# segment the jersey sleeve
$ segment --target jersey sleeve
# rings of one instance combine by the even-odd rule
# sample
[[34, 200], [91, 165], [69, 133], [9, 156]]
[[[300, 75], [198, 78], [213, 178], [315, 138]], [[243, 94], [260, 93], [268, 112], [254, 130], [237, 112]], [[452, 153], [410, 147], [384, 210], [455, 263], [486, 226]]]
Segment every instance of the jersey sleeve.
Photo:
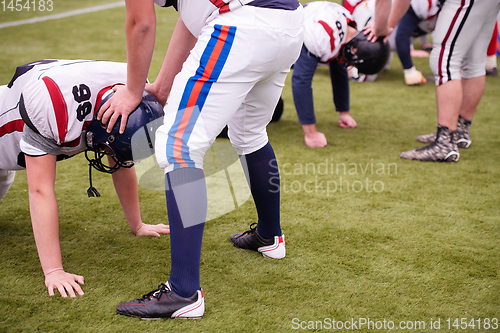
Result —
[[56, 155], [59, 148], [59, 145], [54, 141], [46, 138], [32, 130], [30, 127], [25, 125], [23, 131], [23, 135], [20, 144], [21, 151], [25, 154], [31, 156], [42, 156], [48, 154], [52, 155]]

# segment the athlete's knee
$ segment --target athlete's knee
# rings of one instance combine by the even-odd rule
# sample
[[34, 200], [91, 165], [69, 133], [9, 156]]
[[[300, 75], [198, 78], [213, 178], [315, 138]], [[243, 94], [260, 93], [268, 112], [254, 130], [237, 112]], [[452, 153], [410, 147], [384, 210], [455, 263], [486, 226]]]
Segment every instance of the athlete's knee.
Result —
[[260, 149], [267, 144], [268, 140], [267, 135], [254, 136], [251, 138], [243, 136], [235, 136], [234, 134], [232, 137], [230, 132], [229, 134], [230, 139], [232, 145], [235, 149], [238, 155], [247, 155], [252, 153]]
[[485, 69], [486, 65], [484, 61], [482, 62], [470, 63], [463, 66], [461, 74], [462, 78], [466, 79], [470, 79], [480, 77], [485, 75], [486, 73]]

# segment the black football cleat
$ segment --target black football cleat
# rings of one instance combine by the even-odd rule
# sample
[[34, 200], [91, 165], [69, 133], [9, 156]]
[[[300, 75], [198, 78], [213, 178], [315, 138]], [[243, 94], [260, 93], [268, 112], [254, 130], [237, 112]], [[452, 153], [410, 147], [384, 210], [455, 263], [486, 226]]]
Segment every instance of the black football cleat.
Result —
[[123, 302], [118, 305], [116, 309], [117, 313], [128, 316], [144, 319], [177, 318], [201, 318], [204, 313], [204, 298], [202, 290], [199, 290], [189, 298], [185, 298], [178, 295], [172, 290], [168, 280], [165, 284], [160, 284], [157, 290], [152, 291], [141, 298], [135, 299], [129, 302]]
[[257, 251], [266, 257], [277, 259], [281, 259], [285, 257], [286, 253], [285, 246], [284, 235], [279, 236], [275, 236], [270, 239], [264, 239], [257, 233], [256, 229], [257, 223], [252, 223], [249, 230], [242, 233], [236, 233], [230, 236], [230, 240], [233, 245], [238, 248], [242, 249], [246, 249], [250, 250]]

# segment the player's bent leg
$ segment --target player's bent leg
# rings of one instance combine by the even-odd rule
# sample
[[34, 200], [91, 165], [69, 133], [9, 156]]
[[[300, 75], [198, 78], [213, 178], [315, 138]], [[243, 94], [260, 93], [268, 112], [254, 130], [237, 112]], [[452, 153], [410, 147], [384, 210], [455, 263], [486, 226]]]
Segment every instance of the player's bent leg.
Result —
[[7, 170], [0, 170], [0, 201], [2, 200], [9, 190], [11, 186], [14, 181], [15, 175], [15, 171]]
[[257, 211], [258, 217], [258, 222], [251, 225], [250, 230], [242, 233], [236, 233], [230, 236], [230, 240], [233, 245], [239, 248], [257, 251], [264, 256], [277, 259], [284, 258], [286, 254], [285, 247], [284, 236], [282, 233], [280, 223], [280, 193], [279, 172], [275, 154], [269, 142], [267, 142], [265, 146], [252, 153], [242, 156], [247, 167], [247, 178]]

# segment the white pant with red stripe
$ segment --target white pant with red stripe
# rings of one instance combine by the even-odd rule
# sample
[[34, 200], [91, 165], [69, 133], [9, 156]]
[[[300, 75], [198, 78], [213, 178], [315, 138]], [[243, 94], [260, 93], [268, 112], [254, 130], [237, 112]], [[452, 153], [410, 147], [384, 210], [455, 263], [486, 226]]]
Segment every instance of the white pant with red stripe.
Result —
[[433, 34], [433, 48], [430, 58], [430, 66], [436, 78], [436, 85], [440, 85], [452, 80], [464, 78], [469, 79], [485, 75], [485, 63], [487, 50], [495, 24], [496, 17], [500, 9], [500, 0], [446, 0], [438, 16], [435, 30]]
[[197, 43], [174, 82], [165, 110], [164, 125], [159, 128], [156, 134], [155, 152], [159, 165], [167, 172], [177, 168], [186, 167], [203, 168], [203, 158], [206, 151], [227, 123], [230, 141], [239, 155], [246, 155], [263, 147], [268, 141], [266, 129], [282, 91], [287, 74], [298, 57], [303, 41], [303, 20], [302, 7], [291, 11], [244, 6], [232, 11], [218, 15], [203, 28]]

